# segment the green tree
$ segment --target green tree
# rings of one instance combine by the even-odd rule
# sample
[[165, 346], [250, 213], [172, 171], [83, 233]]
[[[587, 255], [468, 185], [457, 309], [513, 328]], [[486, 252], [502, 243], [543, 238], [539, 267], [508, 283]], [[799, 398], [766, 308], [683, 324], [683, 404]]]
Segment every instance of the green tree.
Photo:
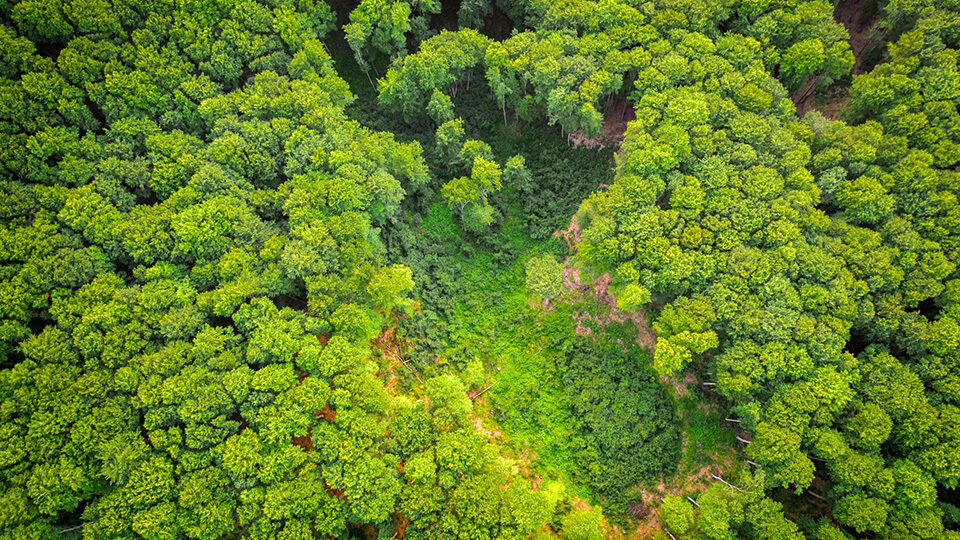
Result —
[[548, 303], [553, 298], [562, 292], [563, 278], [563, 267], [553, 256], [547, 255], [531, 257], [525, 264], [526, 282], [526, 288], [529, 293], [542, 298]]
[[596, 507], [589, 509], [574, 509], [565, 516], [562, 521], [560, 535], [566, 540], [598, 540], [604, 538], [604, 534], [602, 524], [602, 514], [600, 508]]
[[685, 498], [675, 495], [668, 495], [664, 500], [660, 507], [660, 516], [662, 517], [664, 526], [669, 530], [678, 534], [684, 534], [691, 528], [694, 518], [694, 508]]

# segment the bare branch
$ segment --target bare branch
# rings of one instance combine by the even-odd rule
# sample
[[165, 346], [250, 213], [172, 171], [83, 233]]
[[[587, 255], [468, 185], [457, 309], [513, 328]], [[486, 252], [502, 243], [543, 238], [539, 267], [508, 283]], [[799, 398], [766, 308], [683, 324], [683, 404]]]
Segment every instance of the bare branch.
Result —
[[733, 485], [729, 483], [717, 475], [711, 474], [711, 477], [727, 486], [737, 490], [737, 491], [744, 492], [744, 490]]
[[481, 391], [475, 396], [471, 399], [474, 400], [491, 388], [495, 385], [495, 381], [494, 383], [492, 383], [486, 388]]

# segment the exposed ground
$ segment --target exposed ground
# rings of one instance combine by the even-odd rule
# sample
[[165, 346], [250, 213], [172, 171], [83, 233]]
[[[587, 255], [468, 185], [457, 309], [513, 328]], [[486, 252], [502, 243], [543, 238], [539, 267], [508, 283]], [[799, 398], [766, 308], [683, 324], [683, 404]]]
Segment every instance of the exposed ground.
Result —
[[618, 97], [612, 108], [606, 115], [603, 121], [601, 135], [593, 138], [586, 137], [582, 130], [573, 131], [568, 136], [568, 141], [574, 148], [583, 147], [590, 149], [594, 149], [610, 147], [618, 147], [623, 138], [629, 122], [637, 118], [632, 103], [623, 98]]
[[855, 57], [855, 64], [853, 70], [854, 75], [864, 73], [864, 61], [869, 48], [876, 43], [869, 37], [877, 19], [877, 15], [865, 16], [865, 7], [872, 0], [843, 0], [835, 7], [834, 19], [844, 25], [850, 35], [849, 42]]
[[[854, 76], [865, 73], [865, 61], [875, 42], [871, 38], [871, 32], [877, 19], [876, 15], [865, 15], [865, 8], [874, 0], [843, 0], [837, 4], [834, 14], [834, 19], [845, 26], [850, 36], [849, 40], [850, 46], [854, 54], [855, 62], [852, 72]], [[827, 95], [817, 96], [812, 88], [816, 80], [812, 76], [803, 89], [796, 92], [791, 96], [795, 103], [798, 116], [802, 116], [812, 110], [819, 110], [825, 117], [835, 120], [839, 119], [840, 111], [849, 94], [849, 87], [845, 86], [836, 88]]]
[[[575, 304], [593, 302], [594, 310], [575, 311], [573, 315], [576, 326], [575, 332], [583, 337], [589, 335], [592, 331], [589, 325], [583, 324], [591, 320], [603, 328], [612, 322], [623, 323], [629, 319], [633, 322], [637, 333], [635, 343], [651, 353], [655, 352], [656, 332], [652, 329], [645, 311], [633, 312], [620, 310], [617, 306], [616, 299], [609, 291], [611, 276], [606, 272], [593, 281], [592, 286], [582, 282], [579, 268], [574, 267], [569, 256], [564, 262], [563, 271], [563, 282], [566, 293]], [[580, 231], [575, 214], [571, 219], [567, 230], [556, 231], [553, 235], [564, 239], [572, 251], [575, 251], [576, 245], [580, 240]]]

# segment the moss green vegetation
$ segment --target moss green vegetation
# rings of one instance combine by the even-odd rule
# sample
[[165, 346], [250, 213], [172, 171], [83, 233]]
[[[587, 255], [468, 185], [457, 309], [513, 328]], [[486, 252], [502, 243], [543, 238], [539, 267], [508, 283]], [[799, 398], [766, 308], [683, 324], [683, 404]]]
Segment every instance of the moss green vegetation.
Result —
[[[622, 510], [628, 501], [625, 492], [637, 483], [674, 469], [679, 449], [679, 438], [673, 412], [674, 406], [649, 372], [649, 355], [634, 343], [633, 328], [610, 329], [590, 339], [571, 335], [571, 313], [576, 306], [562, 301], [551, 309], [531, 308], [536, 302], [525, 289], [523, 258], [499, 264], [484, 250], [466, 258], [459, 249], [451, 256], [437, 260], [436, 267], [455, 274], [458, 287], [440, 297], [450, 302], [449, 308], [426, 314], [431, 308], [425, 303], [422, 312], [411, 317], [405, 334], [415, 340], [410, 352], [414, 364], [424, 376], [453, 370], [465, 376], [474, 361], [482, 362], [491, 378], [473, 386], [488, 388], [493, 423], [488, 426], [504, 431], [506, 450], [517, 456], [535, 457], [534, 473], [569, 484], [568, 491]], [[444, 206], [434, 206], [421, 225], [422, 234], [448, 237], [431, 245], [453, 245], [455, 240], [468, 241]], [[557, 244], [536, 243], [521, 234], [513, 233], [508, 219], [497, 244], [510, 248], [517, 242], [524, 246], [528, 256]], [[432, 317], [430, 329], [447, 328], [449, 333], [425, 358], [416, 351], [430, 343], [426, 335], [416, 334], [421, 317]], [[435, 276], [439, 282], [449, 278], [444, 274]]]
[[[691, 474], [703, 467], [728, 459], [735, 444], [735, 436], [717, 406], [711, 402], [710, 396], [699, 393], [690, 392], [676, 400], [682, 433], [685, 439], [685, 449], [680, 470]], [[735, 473], [735, 467], [729, 471]]]

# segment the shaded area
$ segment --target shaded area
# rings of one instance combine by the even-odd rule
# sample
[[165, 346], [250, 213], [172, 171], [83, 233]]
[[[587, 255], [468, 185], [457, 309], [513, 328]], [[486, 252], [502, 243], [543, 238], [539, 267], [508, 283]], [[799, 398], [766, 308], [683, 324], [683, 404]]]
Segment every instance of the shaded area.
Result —
[[[849, 34], [849, 41], [855, 60], [851, 76], [867, 73], [881, 60], [886, 47], [886, 42], [877, 40], [872, 33], [880, 14], [879, 0], [847, 0], [837, 3], [834, 13], [834, 19], [845, 27]], [[837, 85], [825, 94], [819, 95], [811, 92], [816, 80], [813, 75], [804, 87], [791, 96], [795, 103], [799, 117], [812, 110], [818, 110], [826, 117], [833, 120], [839, 119], [841, 110], [849, 94], [849, 83]]]

